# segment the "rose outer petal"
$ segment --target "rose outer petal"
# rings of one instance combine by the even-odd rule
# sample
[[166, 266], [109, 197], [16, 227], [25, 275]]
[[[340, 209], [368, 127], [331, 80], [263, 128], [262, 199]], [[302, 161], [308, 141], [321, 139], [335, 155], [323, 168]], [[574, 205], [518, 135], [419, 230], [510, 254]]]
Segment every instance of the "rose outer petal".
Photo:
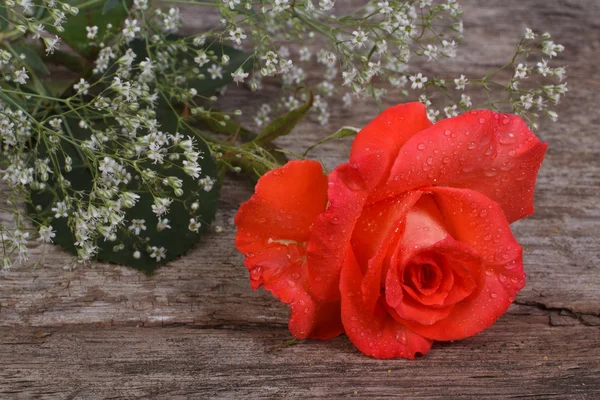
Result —
[[517, 115], [499, 114], [489, 111], [473, 111], [453, 118], [448, 118], [413, 136], [402, 146], [385, 183], [379, 186], [374, 193], [370, 193], [369, 202], [373, 202], [411, 190], [427, 186], [440, 185], [473, 189], [484, 194], [499, 204], [502, 208], [509, 222], [513, 222], [532, 213], [535, 181], [545, 153], [547, 143], [542, 143], [528, 128], [525, 122]]
[[312, 290], [315, 296], [322, 301], [332, 301], [340, 299], [339, 284], [340, 270], [357, 220], [361, 213], [367, 197], [367, 191], [357, 169], [347, 163], [339, 166], [329, 174], [328, 193], [329, 204], [325, 212], [321, 213], [315, 221], [307, 249], [309, 276]]
[[312, 224], [319, 214], [324, 211], [327, 203], [327, 178], [322, 172], [321, 164], [314, 161], [292, 161], [280, 168], [269, 172], [260, 178], [255, 188], [255, 194], [248, 201], [241, 205], [235, 219], [238, 230], [236, 237], [236, 248], [246, 256], [244, 264], [249, 269], [252, 286], [255, 290], [262, 285], [282, 301], [289, 304], [293, 310], [288, 327], [296, 338], [310, 338], [327, 339], [338, 335], [344, 330], [340, 321], [340, 302], [322, 303], [315, 300], [310, 288], [306, 263], [306, 244], [310, 237]]
[[396, 322], [379, 302], [373, 307], [365, 303], [364, 297], [361, 293], [361, 286], [364, 277], [351, 249], [347, 253], [341, 273], [340, 288], [342, 295], [342, 321], [347, 335], [354, 345], [365, 354], [377, 358], [395, 358], [399, 357], [413, 359], [419, 354], [424, 355], [431, 349], [432, 341], [424, 338], [408, 329], [402, 323]]
[[455, 239], [474, 249], [482, 259], [484, 271], [481, 275], [483, 282], [478, 284], [476, 289], [470, 296], [456, 304], [449, 315], [444, 319], [428, 326], [404, 320], [407, 327], [425, 337], [436, 340], [456, 340], [474, 335], [490, 326], [506, 311], [525, 282], [522, 261], [522, 249], [513, 236], [500, 206], [479, 192], [473, 190], [444, 187], [423, 188], [423, 191], [430, 191], [446, 222], [447, 229]]
[[357, 134], [352, 146], [350, 157], [350, 161], [359, 171], [365, 186], [369, 189], [374, 188], [383, 178], [387, 178], [389, 171], [403, 144], [414, 135], [432, 125], [427, 115], [425, 106], [418, 102], [414, 102], [389, 107], [374, 119]]

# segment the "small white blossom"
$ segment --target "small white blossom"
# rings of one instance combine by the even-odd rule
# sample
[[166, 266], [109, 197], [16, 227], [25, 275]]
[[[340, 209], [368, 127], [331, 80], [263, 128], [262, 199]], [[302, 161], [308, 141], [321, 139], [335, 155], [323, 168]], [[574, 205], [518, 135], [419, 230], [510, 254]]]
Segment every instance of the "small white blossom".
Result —
[[80, 80], [78, 83], [74, 84], [73, 88], [76, 90], [78, 94], [82, 94], [86, 95], [88, 94], [88, 90], [90, 87], [89, 83], [83, 78], [80, 78]]
[[160, 247], [152, 246], [151, 248], [150, 257], [154, 259], [158, 262], [162, 259], [166, 259], [166, 250], [164, 247]]
[[244, 70], [240, 67], [233, 73], [231, 73], [233, 80], [236, 84], [240, 84], [239, 83], [244, 81], [244, 79], [248, 77], [249, 73], [244, 72]]
[[53, 239], [56, 235], [57, 234], [53, 231], [53, 227], [51, 225], [49, 226], [41, 226], [39, 229], [39, 238], [36, 240], [46, 243], [51, 243], [53, 242], [52, 237]]
[[409, 77], [409, 80], [412, 82], [411, 87], [413, 89], [422, 89], [424, 84], [428, 81], [428, 78], [423, 76], [421, 72], [417, 74]]
[[98, 26], [86, 26], [87, 36], [88, 39], [91, 40], [95, 39], [98, 32]]
[[456, 86], [456, 90], [464, 90], [466, 85], [469, 83], [467, 78], [464, 75], [460, 74], [462, 75], [458, 78], [453, 80]]
[[217, 79], [221, 79], [223, 78], [222, 73], [222, 67], [215, 64], [212, 64], [210, 68], [206, 71], [211, 75], [211, 79], [213, 80]]
[[191, 218], [189, 223], [188, 228], [190, 231], [198, 232], [199, 228], [201, 227], [201, 223], [200, 222], [195, 220], [195, 218]]
[[25, 68], [21, 68], [23, 69], [17, 70], [13, 73], [13, 80], [18, 83], [21, 84], [26, 84], [27, 80], [29, 77]]
[[352, 32], [353, 38], [351, 39], [351, 43], [352, 43], [354, 47], [361, 48], [365, 46], [366, 46], [368, 38], [368, 33], [366, 33], [360, 29]]
[[245, 35], [242, 29], [238, 27], [234, 30], [229, 31], [229, 39], [234, 42], [238, 45], [241, 45], [241, 41], [247, 38], [247, 35]]

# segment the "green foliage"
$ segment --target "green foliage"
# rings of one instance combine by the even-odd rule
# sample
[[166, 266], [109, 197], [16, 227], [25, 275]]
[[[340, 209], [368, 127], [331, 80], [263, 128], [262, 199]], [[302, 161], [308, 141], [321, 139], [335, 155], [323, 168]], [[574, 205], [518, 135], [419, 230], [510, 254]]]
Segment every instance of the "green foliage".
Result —
[[[88, 2], [84, 0], [70, 0], [69, 3], [74, 6], [81, 6], [79, 12], [76, 16], [69, 16], [63, 26], [64, 30], [60, 32], [53, 26], [47, 26], [48, 31], [59, 36], [77, 52], [88, 59], [92, 59], [101, 49], [97, 46], [92, 46], [87, 36], [86, 26], [98, 26], [97, 38], [101, 39], [108, 33], [107, 28], [107, 23], [112, 25], [111, 33], [114, 33], [120, 30], [128, 14], [128, 8], [132, 5], [132, 0], [124, 0], [123, 2], [116, 0], [109, 0], [104, 5], [100, 2], [87, 6]], [[111, 7], [107, 9], [107, 3], [111, 3]]]
[[[128, 230], [128, 226], [120, 226], [117, 232], [117, 239], [111, 242], [100, 239], [97, 244], [100, 248], [97, 255], [97, 260], [130, 266], [150, 274], [161, 265], [186, 253], [209, 229], [210, 224], [214, 219], [217, 207], [219, 188], [216, 184], [213, 189], [207, 192], [179, 168], [166, 165], [152, 167], [155, 171], [167, 176], [175, 176], [183, 180], [184, 194], [174, 200], [169, 209], [169, 214], [162, 216], [169, 219], [170, 228], [158, 232], [157, 227], [158, 218], [152, 211], [153, 197], [146, 187], [137, 180], [132, 180], [127, 189], [141, 196], [135, 207], [127, 209], [126, 220], [144, 219], [147, 230], [143, 231], [138, 237]], [[28, 210], [33, 219], [41, 223], [53, 217], [52, 207], [64, 198], [59, 189], [57, 182], [51, 178], [45, 191], [31, 191], [31, 204]], [[64, 143], [62, 147], [73, 160], [73, 170], [62, 175], [71, 182], [71, 187], [83, 195], [86, 200], [85, 194], [90, 192], [93, 182], [93, 178], [87, 158], [83, 160], [80, 152], [70, 144]], [[54, 242], [73, 254], [77, 254], [74, 237], [66, 218], [56, 218], [51, 222], [56, 231]], [[161, 113], [157, 117], [162, 127], [171, 132], [190, 133], [183, 127], [178, 125], [178, 117], [164, 104]], [[204, 153], [203, 158], [199, 160], [203, 176], [207, 175], [216, 180], [217, 171], [215, 162], [205, 144], [200, 141], [197, 148]], [[87, 139], [90, 132], [81, 129], [73, 118], [66, 121], [70, 133], [77, 139]], [[158, 262], [150, 257], [149, 246], [165, 247], [167, 258]], [[202, 223], [197, 233], [188, 229], [191, 217]], [[47, 150], [41, 143], [40, 158], [46, 157]], [[140, 250], [141, 257], [137, 260], [133, 255], [135, 250]], [[191, 206], [196, 201], [200, 206], [196, 211]], [[140, 163], [140, 169], [148, 166]], [[116, 246], [123, 246], [115, 252]]]
[[307, 101], [299, 107], [271, 121], [263, 130], [253, 142], [258, 145], [263, 145], [271, 142], [277, 138], [289, 134], [296, 125], [306, 114], [312, 106], [313, 102], [313, 96], [311, 91], [307, 90]]
[[319, 141], [307, 148], [307, 149], [302, 156], [306, 156], [311, 150], [320, 145], [331, 140], [351, 136], [353, 136], [357, 134], [359, 130], [356, 128], [345, 126], [329, 136]]

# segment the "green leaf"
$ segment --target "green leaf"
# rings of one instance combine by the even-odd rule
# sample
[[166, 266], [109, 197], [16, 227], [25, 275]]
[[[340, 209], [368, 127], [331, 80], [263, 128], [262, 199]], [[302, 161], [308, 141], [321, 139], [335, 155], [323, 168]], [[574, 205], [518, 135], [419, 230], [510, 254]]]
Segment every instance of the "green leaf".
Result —
[[353, 127], [345, 126], [340, 129], [331, 135], [319, 141], [307, 148], [303, 155], [305, 158], [309, 152], [316, 147], [322, 144], [331, 140], [356, 135], [359, 131], [359, 129]]
[[281, 136], [289, 134], [295, 126], [306, 114], [313, 104], [313, 96], [311, 91], [307, 90], [308, 95], [306, 102], [299, 107], [271, 121], [263, 130], [253, 142], [261, 146], [272, 141]]
[[[153, 197], [137, 179], [132, 179], [127, 188], [141, 196], [134, 207], [126, 210], [126, 223], [117, 230], [117, 238], [113, 243], [100, 238], [96, 244], [100, 249], [97, 254], [97, 260], [125, 265], [143, 271], [149, 275], [160, 266], [184, 254], [198, 242], [202, 235], [208, 232], [210, 224], [214, 219], [218, 203], [218, 185], [207, 191], [179, 168], [155, 165], [144, 162], [138, 164], [140, 169], [151, 168], [161, 175], [176, 176], [183, 181], [184, 194], [173, 201], [168, 212], [163, 218], [168, 218], [171, 229], [157, 230], [158, 219], [152, 211]], [[31, 191], [31, 203], [27, 210], [35, 220], [41, 223], [50, 221], [56, 232], [55, 243], [75, 255], [77, 250], [74, 242], [74, 236], [66, 218], [55, 218], [51, 208], [64, 197], [59, 192], [57, 182], [50, 177], [46, 191]], [[63, 172], [63, 176], [70, 181], [73, 189], [81, 191], [84, 200], [89, 201], [85, 194], [91, 190], [93, 181], [87, 160], [83, 160], [75, 147], [63, 141], [62, 148], [73, 160], [73, 170], [67, 173]], [[164, 104], [159, 104], [157, 118], [163, 131], [173, 133], [177, 131], [184, 135], [188, 134], [185, 128], [178, 125], [178, 117]], [[204, 156], [198, 160], [202, 170], [202, 177], [208, 176], [216, 181], [217, 171], [215, 162], [203, 141], [199, 140], [195, 143]], [[74, 137], [81, 140], [90, 137], [90, 132], [79, 127], [76, 119], [68, 119], [67, 124]], [[146, 228], [138, 237], [132, 234], [128, 229], [132, 219], [144, 219]], [[156, 262], [147, 250], [148, 246], [164, 247], [166, 251], [166, 259]], [[198, 232], [188, 230], [190, 218], [194, 218], [202, 224]], [[38, 158], [43, 159], [47, 154], [47, 150], [40, 142]], [[139, 260], [133, 257], [134, 250], [139, 250], [141, 254]], [[195, 212], [191, 206], [196, 201], [200, 206]], [[114, 245], [122, 245], [123, 249], [115, 251]], [[64, 165], [62, 157], [58, 157], [61, 169]]]
[[25, 54], [25, 63], [30, 67], [48, 76], [49, 71], [40, 57], [33, 49], [27, 46], [16, 45], [12, 45], [13, 49], [19, 54]]
[[97, 38], [103, 38], [107, 32], [107, 24], [113, 24], [112, 33], [119, 31], [128, 14], [128, 7], [132, 5], [132, 0], [125, 0], [122, 4], [119, 0], [116, 6], [105, 13], [103, 10], [107, 6], [100, 1], [91, 3], [85, 0], [68, 0], [69, 4], [80, 7], [77, 16], [69, 15], [66, 21], [63, 25], [64, 31], [59, 33], [55, 27], [48, 25], [47, 28], [50, 33], [58, 35], [78, 53], [87, 58], [94, 58], [100, 49], [98, 46], [92, 46], [87, 36], [86, 26], [98, 26]]
[[107, 13], [122, 3], [121, 2], [120, 0], [106, 0], [106, 1], [104, 4], [103, 10], [103, 14], [105, 14]]
[[7, 19], [8, 19], [6, 7], [5, 5], [0, 5], [0, 30], [3, 30], [7, 28], [8, 27], [8, 23]]

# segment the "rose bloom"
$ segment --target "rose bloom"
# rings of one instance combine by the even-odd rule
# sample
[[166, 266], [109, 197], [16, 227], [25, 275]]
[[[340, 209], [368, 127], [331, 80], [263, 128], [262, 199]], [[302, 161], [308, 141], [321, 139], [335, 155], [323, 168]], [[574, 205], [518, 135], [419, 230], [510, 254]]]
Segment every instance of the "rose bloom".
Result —
[[238, 227], [236, 246], [244, 255], [253, 289], [263, 286], [292, 308], [289, 327], [294, 337], [327, 339], [344, 332], [361, 352], [377, 358], [411, 357], [427, 353], [434, 340], [444, 341], [460, 339], [474, 335], [488, 327], [505, 312], [525, 282], [522, 261], [522, 250], [510, 231], [509, 224], [532, 213], [535, 181], [548, 144], [540, 142], [519, 117], [487, 111], [473, 111], [432, 124], [422, 103], [410, 103], [389, 108], [358, 133], [353, 144], [349, 160], [325, 177], [317, 161], [293, 161], [264, 175], [259, 181], [252, 198], [241, 206], [235, 220]]

